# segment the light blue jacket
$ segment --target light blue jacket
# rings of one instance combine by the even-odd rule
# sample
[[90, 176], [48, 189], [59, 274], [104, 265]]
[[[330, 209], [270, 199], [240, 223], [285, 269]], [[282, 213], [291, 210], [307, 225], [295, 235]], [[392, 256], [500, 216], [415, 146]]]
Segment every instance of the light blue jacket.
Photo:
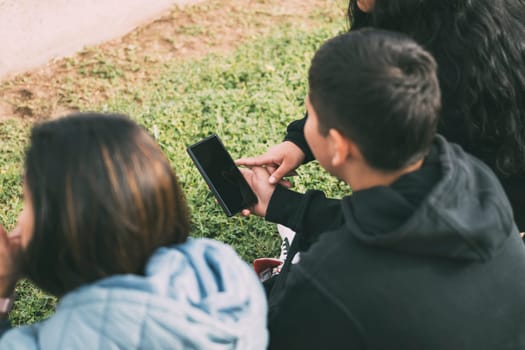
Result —
[[15, 328], [7, 332], [0, 340], [0, 349], [210, 349], [266, 349], [268, 338], [266, 323], [267, 306], [264, 292], [253, 270], [237, 256], [233, 249], [221, 243], [206, 239], [190, 239], [184, 244], [158, 249], [148, 263], [145, 276], [129, 275], [119, 275], [101, 280], [73, 291], [64, 296], [57, 307], [55, 314], [47, 320], [34, 325]]

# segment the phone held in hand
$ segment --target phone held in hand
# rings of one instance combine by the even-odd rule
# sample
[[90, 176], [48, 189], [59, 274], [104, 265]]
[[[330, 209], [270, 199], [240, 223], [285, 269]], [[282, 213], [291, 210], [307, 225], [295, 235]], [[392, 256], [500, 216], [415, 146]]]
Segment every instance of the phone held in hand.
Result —
[[212, 135], [186, 148], [188, 153], [227, 216], [231, 216], [251, 206], [257, 202], [256, 196], [251, 189], [230, 155], [217, 135]]

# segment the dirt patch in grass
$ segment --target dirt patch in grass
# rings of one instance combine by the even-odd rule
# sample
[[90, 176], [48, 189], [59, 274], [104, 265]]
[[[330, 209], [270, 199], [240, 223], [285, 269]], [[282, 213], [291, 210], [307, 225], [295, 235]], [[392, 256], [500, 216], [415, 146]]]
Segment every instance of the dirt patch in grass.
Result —
[[[210, 0], [191, 6], [174, 8], [155, 21], [138, 28], [124, 37], [92, 47], [87, 48], [73, 56], [55, 60], [42, 67], [0, 82], [0, 122], [9, 118], [43, 119], [62, 115], [72, 111], [89, 109], [104, 102], [117, 94], [128, 93], [131, 89], [156, 79], [165, 67], [184, 60], [200, 58], [210, 53], [226, 53], [244, 41], [263, 35], [278, 26], [290, 26], [308, 29], [317, 27], [320, 23], [338, 21], [344, 16], [344, 1], [328, 0]], [[140, 96], [135, 96], [136, 103], [142, 103]]]

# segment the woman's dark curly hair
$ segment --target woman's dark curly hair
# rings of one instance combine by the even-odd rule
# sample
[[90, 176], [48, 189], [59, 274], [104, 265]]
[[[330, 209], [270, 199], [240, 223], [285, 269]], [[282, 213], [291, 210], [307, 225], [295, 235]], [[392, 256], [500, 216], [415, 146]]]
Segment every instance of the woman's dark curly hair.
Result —
[[369, 14], [360, 11], [355, 0], [350, 0], [348, 16], [352, 30], [370, 26], [402, 32], [409, 35], [434, 55], [439, 67], [438, 75], [443, 95], [442, 120], [438, 130], [452, 141], [460, 143], [463, 147], [485, 161], [503, 177], [525, 172], [525, 0], [376, 0], [373, 12]]

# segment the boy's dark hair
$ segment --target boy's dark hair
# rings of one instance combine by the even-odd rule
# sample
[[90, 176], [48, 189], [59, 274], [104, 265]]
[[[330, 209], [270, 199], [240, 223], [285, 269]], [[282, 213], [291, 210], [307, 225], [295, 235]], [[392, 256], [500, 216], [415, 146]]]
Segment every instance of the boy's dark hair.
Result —
[[143, 274], [146, 262], [158, 247], [184, 242], [190, 230], [189, 212], [182, 192], [170, 164], [152, 138], [138, 125], [125, 116], [90, 113], [74, 115], [35, 126], [31, 134], [31, 144], [26, 154], [25, 185], [32, 202], [35, 223], [33, 235], [25, 253], [27, 276], [40, 287], [59, 296], [81, 285], [115, 274]]
[[401, 169], [419, 160], [427, 153], [436, 131], [440, 107], [440, 91], [436, 73], [436, 64], [432, 56], [412, 40], [401, 34], [385, 31], [365, 29], [346, 33], [329, 40], [318, 50], [313, 59], [309, 72], [309, 98], [319, 118], [319, 131], [324, 135], [332, 128], [336, 129], [356, 143], [369, 165], [381, 171], [393, 171]]

